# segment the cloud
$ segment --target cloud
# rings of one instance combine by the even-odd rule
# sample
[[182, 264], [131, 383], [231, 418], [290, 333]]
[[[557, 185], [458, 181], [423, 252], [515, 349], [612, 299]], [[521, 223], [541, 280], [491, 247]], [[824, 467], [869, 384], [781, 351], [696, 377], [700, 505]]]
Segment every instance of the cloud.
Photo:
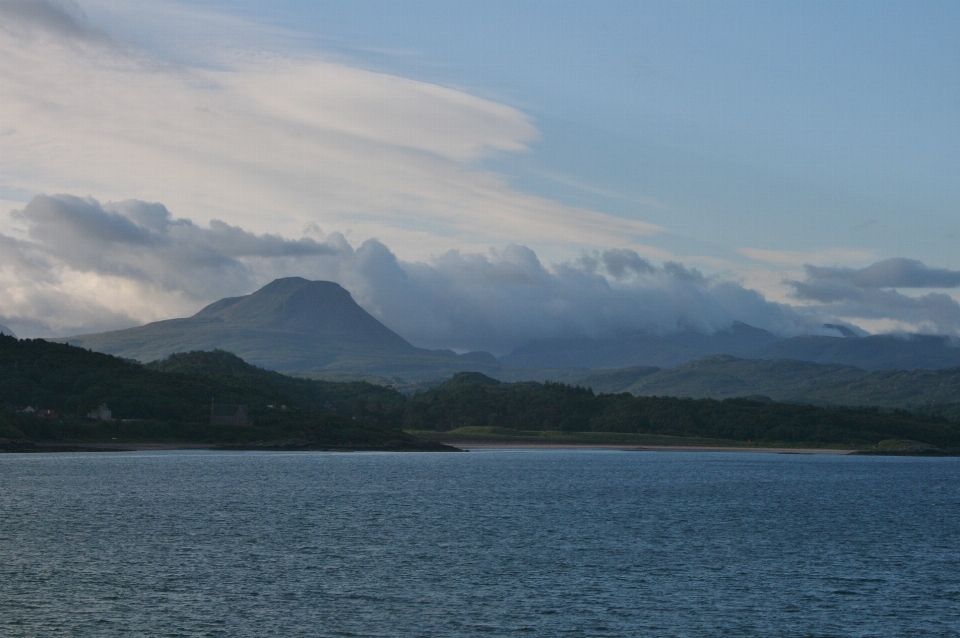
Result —
[[757, 249], [758, 248], [737, 248], [736, 252], [752, 260], [781, 267], [800, 266], [808, 264], [848, 262], [864, 262], [875, 258], [874, 252], [868, 250], [838, 247], [816, 252]]
[[960, 271], [932, 268], [916, 260], [895, 258], [878, 262], [861, 269], [805, 266], [806, 279], [785, 281], [793, 290], [792, 296], [820, 312], [854, 321], [858, 319], [891, 321], [905, 330], [939, 334], [960, 334], [960, 303], [947, 294], [929, 293], [918, 296], [910, 296], [891, 289], [898, 288], [960, 288]]
[[[103, 30], [90, 25], [85, 14], [80, 6], [68, 0], [58, 2], [41, 0], [3, 0], [0, 4], [0, 14], [4, 19], [6, 29], [15, 30], [15, 25], [37, 29], [66, 38], [94, 42], [101, 44], [115, 44]], [[26, 35], [22, 29], [19, 34]]]
[[740, 320], [778, 330], [797, 330], [801, 320], [786, 308], [768, 303], [758, 294], [731, 283], [690, 276], [691, 271], [675, 265], [649, 269], [628, 278], [621, 275], [617, 279], [603, 267], [584, 269], [579, 261], [545, 266], [530, 248], [513, 244], [484, 254], [450, 251], [429, 262], [401, 262], [381, 242], [367, 241], [349, 259], [337, 261], [338, 272], [325, 274], [343, 283], [369, 311], [417, 345], [468, 350], [481, 349], [502, 353], [532, 339], [566, 335], [601, 337], [628, 330], [644, 329], [664, 333], [688, 327], [710, 332]]
[[[548, 263], [527, 245], [509, 244], [482, 252], [451, 250], [426, 260], [403, 260], [385, 243], [373, 238], [354, 245], [338, 232], [325, 235], [316, 227], [306, 227], [300, 240], [255, 232], [214, 220], [205, 226], [173, 215], [164, 205], [133, 200], [102, 204], [93, 199], [59, 195], [36, 197], [14, 215], [24, 230], [22, 239], [0, 234], [0, 322], [24, 336], [87, 332], [188, 315], [215, 299], [249, 293], [275, 278], [294, 275], [339, 282], [368, 311], [417, 346], [505, 352], [531, 339], [568, 335], [602, 337], [634, 329], [665, 333], [687, 328], [710, 332], [740, 321], [786, 335], [815, 331], [825, 322], [888, 322], [904, 329], [950, 334], [960, 333], [960, 305], [947, 295], [935, 293], [913, 298], [875, 285], [879, 282], [945, 283], [943, 272], [901, 260], [899, 269], [867, 267], [861, 271], [808, 267], [806, 280], [789, 282], [801, 306], [773, 303], [756, 291], [671, 260], [658, 264], [630, 249], [589, 250], [576, 259]], [[877, 273], [900, 273], [881, 278]]]
[[637, 238], [660, 231], [656, 226], [561, 204], [514, 190], [504, 177], [484, 169], [481, 161], [504, 153], [525, 153], [540, 134], [531, 118], [515, 108], [454, 89], [362, 69], [307, 55], [225, 53], [205, 66], [165, 63], [111, 40], [61, 3], [2, 3], [0, 86], [4, 105], [0, 170], [8, 187], [32, 193], [53, 192], [90, 193], [102, 201], [132, 198], [162, 202], [192, 219], [217, 218], [253, 231], [296, 235], [307, 223], [346, 230], [359, 237], [377, 236], [397, 247], [408, 258], [427, 258], [441, 238], [445, 246], [478, 247], [518, 240], [548, 250], [575, 254], [584, 247], [636, 247]]
[[808, 276], [811, 280], [845, 282], [862, 289], [873, 288], [960, 288], [960, 271], [944, 269], [929, 268], [920, 261], [901, 258], [894, 258], [878, 262], [862, 269], [817, 267], [809, 265], [805, 267]]
[[26, 228], [26, 240], [0, 234], [0, 314], [23, 335], [45, 335], [123, 327], [188, 312], [210, 298], [247, 293], [261, 281], [256, 265], [267, 260], [276, 268], [287, 261], [338, 253], [342, 247], [310, 238], [287, 240], [276, 235], [251, 233], [214, 219], [206, 228], [184, 219], [175, 219], [163, 205], [132, 200], [102, 205], [94, 199], [66, 195], [38, 196], [12, 215]]
[[214, 219], [207, 228], [203, 228], [186, 219], [175, 219], [163, 204], [130, 200], [102, 205], [94, 199], [63, 195], [48, 196], [40, 195], [31, 200], [25, 208], [13, 215], [26, 224], [31, 241], [27, 249], [43, 258], [45, 263], [55, 261], [77, 272], [125, 278], [200, 299], [226, 291], [240, 291], [248, 288], [255, 282], [250, 269], [242, 260], [257, 258], [283, 258], [335, 254], [339, 248], [307, 237], [293, 241], [269, 234], [257, 235]]
[[[577, 334], [600, 337], [626, 330], [645, 329], [664, 333], [688, 327], [710, 332], [738, 320], [789, 334], [810, 326], [787, 306], [769, 303], [759, 294], [671, 261], [658, 267], [631, 249], [594, 250], [575, 260], [546, 265], [530, 247], [513, 244], [481, 253], [452, 250], [426, 261], [402, 261], [385, 243], [371, 239], [354, 248], [340, 233], [292, 240], [276, 235], [254, 233], [214, 220], [205, 227], [172, 215], [165, 205], [132, 200], [102, 204], [91, 198], [40, 195], [13, 214], [26, 231], [24, 240], [0, 234], [0, 321], [23, 335], [76, 333], [118, 327], [189, 314], [217, 298], [248, 293], [276, 277], [292, 275], [337, 281], [352, 292], [357, 301], [391, 328], [418, 346], [504, 352], [533, 338]], [[319, 231], [311, 226], [304, 232], [316, 236]]]

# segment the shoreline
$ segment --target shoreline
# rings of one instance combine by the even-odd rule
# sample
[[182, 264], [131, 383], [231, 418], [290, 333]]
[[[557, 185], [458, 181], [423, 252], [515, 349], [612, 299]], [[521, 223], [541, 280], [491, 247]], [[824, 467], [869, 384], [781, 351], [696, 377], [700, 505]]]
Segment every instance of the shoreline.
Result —
[[41, 443], [8, 439], [0, 441], [0, 453], [138, 452], [161, 451], [272, 451], [331, 452], [447, 452], [493, 451], [594, 450], [640, 452], [714, 452], [733, 453], [737, 452], [779, 454], [818, 455], [942, 456], [957, 456], [956, 452], [913, 450], [867, 450], [852, 448], [763, 447], [719, 445], [673, 444], [658, 445], [650, 444], [530, 441], [460, 440], [434, 440], [433, 444], [447, 449], [394, 447], [360, 446], [331, 447], [294, 445], [232, 445], [180, 442], [153, 442]]
[[642, 445], [571, 443], [523, 442], [504, 442], [482, 441], [473, 442], [440, 440], [444, 444], [458, 447], [467, 451], [518, 450], [604, 450], [627, 451], [678, 452], [744, 452], [757, 453], [849, 455], [858, 451], [854, 449], [799, 448], [718, 446], [676, 445]]
[[[23, 453], [27, 454], [48, 453], [129, 452], [170, 451], [187, 451], [191, 450], [232, 452], [241, 451], [255, 452], [259, 451], [272, 452], [428, 452], [460, 452], [464, 449], [454, 446], [450, 449], [438, 449], [430, 447], [419, 448], [405, 448], [384, 446], [380, 447], [374, 446], [317, 447], [289, 445], [242, 445], [164, 442], [147, 442], [141, 443], [129, 442], [77, 443], [38, 443], [27, 441], [0, 442], [0, 454], [11, 453]], [[431, 441], [439, 446], [444, 444]]]

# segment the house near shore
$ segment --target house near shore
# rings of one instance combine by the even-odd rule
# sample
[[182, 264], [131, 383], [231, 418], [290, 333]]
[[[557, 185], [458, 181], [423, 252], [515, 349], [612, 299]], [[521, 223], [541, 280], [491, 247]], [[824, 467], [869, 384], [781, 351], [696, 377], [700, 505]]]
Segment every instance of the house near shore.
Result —
[[112, 413], [110, 409], [104, 404], [100, 404], [100, 406], [90, 411], [87, 415], [88, 418], [100, 420], [108, 421], [112, 420]]
[[211, 425], [222, 425], [245, 426], [251, 425], [252, 423], [248, 416], [247, 405], [239, 404], [217, 404], [211, 401]]
[[33, 416], [48, 419], [56, 419], [59, 415], [57, 411], [50, 409], [45, 409], [35, 408], [32, 406], [28, 406], [18, 411], [19, 413], [28, 414], [32, 414]]

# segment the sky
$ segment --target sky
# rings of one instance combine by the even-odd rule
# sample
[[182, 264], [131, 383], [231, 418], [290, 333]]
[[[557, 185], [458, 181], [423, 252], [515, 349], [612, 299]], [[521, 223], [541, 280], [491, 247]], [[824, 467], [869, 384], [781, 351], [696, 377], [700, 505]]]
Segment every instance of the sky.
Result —
[[824, 322], [871, 332], [917, 332], [960, 336], [960, 27], [960, 5], [954, 2], [230, 2], [0, 1], [0, 321], [21, 336], [57, 336], [114, 329], [190, 314], [218, 298], [249, 293], [278, 276], [338, 280], [365, 309], [418, 346], [504, 353], [530, 339], [578, 334], [601, 337], [629, 330], [719, 330], [738, 320], [782, 334], [833, 334]]

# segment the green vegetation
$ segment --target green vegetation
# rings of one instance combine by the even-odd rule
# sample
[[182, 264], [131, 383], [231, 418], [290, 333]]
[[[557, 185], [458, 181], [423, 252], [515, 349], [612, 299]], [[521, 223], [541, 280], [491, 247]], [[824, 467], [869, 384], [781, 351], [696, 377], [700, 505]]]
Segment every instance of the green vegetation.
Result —
[[856, 367], [794, 360], [753, 360], [717, 355], [670, 369], [661, 370], [641, 367], [606, 371], [596, 371], [570, 380], [576, 384], [592, 387], [595, 391], [612, 393], [627, 392], [635, 395], [725, 399], [737, 397], [765, 396], [777, 401], [824, 405], [873, 406], [939, 412], [951, 418], [960, 418], [960, 368], [932, 370], [887, 370], [870, 372]]
[[595, 395], [591, 390], [557, 383], [501, 383], [477, 373], [462, 373], [440, 386], [413, 396], [405, 405], [402, 424], [405, 429], [449, 431], [467, 427], [497, 427], [511, 430], [648, 434], [781, 444], [872, 446], [886, 439], [908, 439], [947, 449], [960, 449], [960, 425], [937, 415], [923, 415], [900, 410], [883, 412], [876, 408], [828, 408], [742, 399], [682, 399], [667, 397], [635, 397], [627, 393]]
[[[217, 351], [179, 354], [146, 366], [63, 344], [0, 337], [0, 438], [48, 442], [179, 442], [293, 449], [312, 448], [432, 449], [438, 446], [425, 444], [389, 425], [388, 414], [403, 404], [404, 397], [391, 389], [360, 382], [343, 384], [296, 379], [251, 366], [232, 354]], [[219, 403], [247, 403], [253, 427], [215, 426], [209, 424], [210, 401], [214, 398]], [[82, 416], [104, 402], [117, 420], [97, 421]], [[42, 418], [16, 411], [26, 406], [55, 410], [58, 418]]]
[[[432, 441], [500, 437], [562, 442], [644, 444], [843, 446], [875, 449], [882, 441], [907, 441], [896, 449], [934, 446], [944, 450], [960, 450], [960, 425], [940, 415], [871, 408], [829, 408], [744, 399], [686, 399], [595, 393], [590, 389], [552, 382], [503, 383], [479, 373], [461, 373], [435, 387], [407, 396], [392, 388], [360, 381], [336, 382], [295, 378], [251, 366], [230, 353], [220, 351], [177, 354], [145, 365], [63, 344], [0, 337], [0, 438], [46, 442], [163, 442], [292, 449], [429, 449], [431, 445], [408, 432], [430, 432]], [[209, 423], [210, 402], [247, 404], [253, 426], [214, 426]], [[116, 420], [98, 421], [82, 416], [104, 402]], [[57, 410], [57, 418], [43, 418], [17, 411], [26, 406]]]
[[595, 432], [573, 432], [517, 430], [497, 427], [469, 426], [443, 432], [425, 430], [409, 432], [421, 439], [443, 441], [456, 445], [474, 442], [495, 443], [518, 443], [572, 445], [671, 446], [738, 447], [746, 448], [757, 447], [756, 443], [721, 439], [711, 439], [696, 437], [682, 437], [652, 434]]

